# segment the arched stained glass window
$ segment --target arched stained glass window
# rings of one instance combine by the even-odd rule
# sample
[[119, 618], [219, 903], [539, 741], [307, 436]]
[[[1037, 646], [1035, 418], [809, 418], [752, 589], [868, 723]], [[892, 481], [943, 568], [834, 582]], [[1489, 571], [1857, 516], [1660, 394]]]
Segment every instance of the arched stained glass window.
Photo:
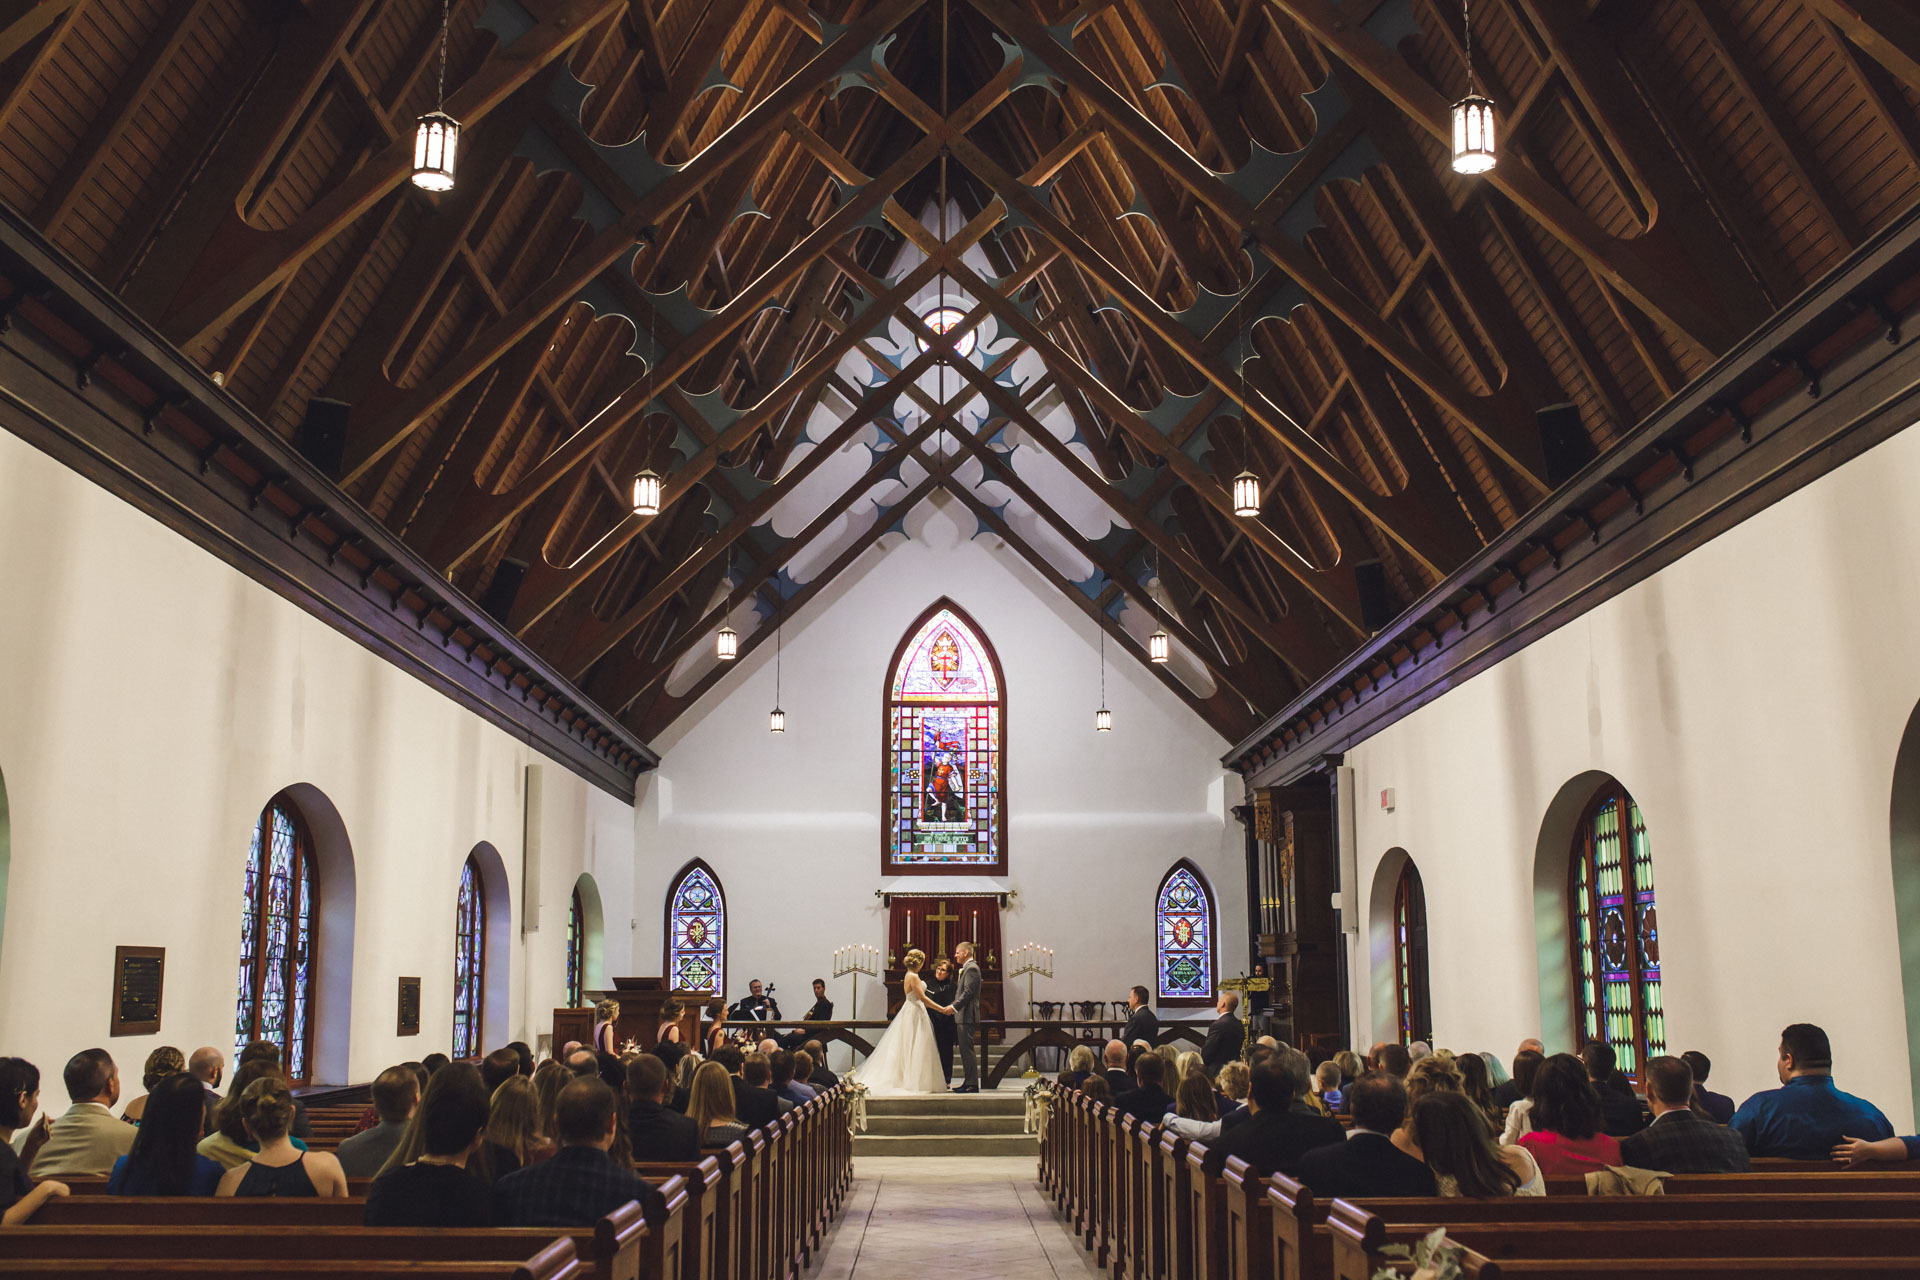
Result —
[[278, 1044], [291, 1082], [303, 1085], [311, 1080], [315, 970], [313, 960], [317, 895], [312, 843], [295, 807], [283, 796], [274, 796], [256, 821], [243, 884], [242, 939], [235, 1024], [236, 1056], [252, 1040], [266, 1040]]
[[1430, 1007], [1427, 944], [1427, 921], [1422, 880], [1411, 859], [1404, 863], [1396, 885], [1394, 904], [1394, 941], [1397, 1024], [1402, 1045], [1423, 1041], [1432, 1043], [1433, 1031]]
[[666, 970], [670, 990], [684, 990], [722, 996], [725, 991], [726, 943], [725, 897], [716, 877], [704, 862], [697, 860], [686, 867], [670, 887], [667, 898], [666, 941]]
[[585, 955], [585, 926], [583, 906], [577, 886], [571, 895], [567, 942], [566, 1002], [571, 1007], [581, 1006]]
[[463, 866], [457, 903], [454, 984], [453, 1058], [458, 1060], [480, 1055], [484, 1028], [485, 955], [487, 922], [484, 887], [478, 861], [471, 854]]
[[1211, 894], [1198, 869], [1184, 859], [1175, 865], [1163, 880], [1156, 896], [1158, 1003], [1163, 1006], [1207, 1006], [1214, 1003], [1217, 962]]
[[1639, 807], [1621, 785], [1609, 779], [1590, 803], [1576, 829], [1569, 873], [1570, 930], [1576, 1007], [1576, 1033], [1581, 1043], [1598, 1038], [1614, 1047], [1619, 1069], [1635, 1077], [1646, 1059], [1667, 1053], [1652, 862], [1648, 833]]
[[883, 724], [883, 810], [888, 816], [883, 835], [883, 874], [1007, 874], [1004, 763], [1006, 708], [1003, 681], [997, 658], [972, 620], [950, 600], [941, 599], [920, 616], [896, 649], [890, 670]]

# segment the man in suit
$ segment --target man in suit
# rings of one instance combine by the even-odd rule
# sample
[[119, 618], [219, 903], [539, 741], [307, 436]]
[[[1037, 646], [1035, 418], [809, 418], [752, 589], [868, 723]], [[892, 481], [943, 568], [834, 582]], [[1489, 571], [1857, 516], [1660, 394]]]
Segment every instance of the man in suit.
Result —
[[192, 1053], [187, 1062], [188, 1072], [201, 1082], [206, 1093], [206, 1105], [205, 1132], [212, 1133], [217, 1126], [215, 1116], [223, 1099], [220, 1090], [225, 1071], [225, 1057], [217, 1047], [203, 1046]]
[[1107, 1043], [1103, 1051], [1102, 1071], [1115, 1097], [1135, 1087], [1135, 1079], [1128, 1067], [1129, 1049], [1125, 1041], [1115, 1040]]
[[661, 1060], [650, 1054], [640, 1054], [628, 1064], [625, 1091], [629, 1115], [629, 1132], [634, 1160], [638, 1162], [697, 1162], [700, 1158], [700, 1131], [692, 1119], [669, 1108], [666, 1104], [671, 1092], [670, 1078]]
[[1699, 1116], [1688, 1107], [1694, 1084], [1690, 1067], [1681, 1059], [1662, 1055], [1648, 1061], [1644, 1070], [1648, 1102], [1655, 1116], [1650, 1127], [1620, 1140], [1623, 1165], [1678, 1174], [1742, 1173], [1751, 1171], [1751, 1161], [1740, 1134]]
[[1731, 1097], [1714, 1092], [1706, 1088], [1712, 1064], [1705, 1054], [1697, 1051], [1686, 1051], [1679, 1056], [1691, 1070], [1700, 1104], [1710, 1118], [1722, 1125], [1729, 1124], [1736, 1110], [1736, 1105]]
[[734, 1086], [737, 1119], [751, 1128], [762, 1127], [794, 1107], [771, 1088], [772, 1071], [766, 1054], [755, 1051], [744, 1055], [740, 1073], [735, 1079]]
[[1639, 1099], [1624, 1076], [1616, 1070], [1616, 1054], [1611, 1045], [1594, 1039], [1583, 1046], [1580, 1056], [1601, 1101], [1602, 1115], [1602, 1132], [1610, 1136], [1621, 1138], [1640, 1132], [1647, 1124]]
[[[1514, 1079], [1510, 1078], [1493, 1090], [1493, 1101], [1503, 1112], [1524, 1095]], [[1514, 1069], [1517, 1073], [1521, 1055], [1531, 1052], [1544, 1056], [1544, 1044], [1540, 1039], [1528, 1038], [1520, 1042], [1513, 1059]]]
[[1114, 1105], [1126, 1114], [1134, 1116], [1149, 1124], [1160, 1124], [1174, 1105], [1174, 1099], [1164, 1090], [1165, 1062], [1156, 1054], [1149, 1053], [1141, 1055], [1135, 1064], [1137, 1086], [1114, 1097]]
[[1252, 1068], [1247, 1106], [1253, 1114], [1246, 1122], [1222, 1134], [1213, 1147], [1223, 1155], [1241, 1158], [1263, 1178], [1279, 1173], [1300, 1177], [1300, 1160], [1308, 1151], [1345, 1140], [1345, 1131], [1337, 1121], [1316, 1112], [1302, 1113], [1290, 1109], [1295, 1098], [1291, 1073], [1277, 1057]]
[[817, 1089], [825, 1090], [836, 1087], [839, 1082], [838, 1076], [829, 1070], [826, 1064], [826, 1052], [823, 1042], [816, 1039], [807, 1041], [804, 1047], [813, 1064], [813, 1070], [807, 1082]]
[[62, 1077], [72, 1104], [66, 1113], [53, 1122], [50, 1136], [32, 1163], [31, 1176], [35, 1180], [108, 1175], [119, 1157], [128, 1154], [138, 1129], [118, 1119], [112, 1111], [120, 1096], [120, 1077], [114, 1061], [105, 1049], [95, 1048], [77, 1053], [66, 1065]]
[[1131, 988], [1129, 995], [1129, 1017], [1119, 1038], [1123, 1044], [1129, 1047], [1141, 1041], [1151, 1048], [1156, 1044], [1159, 1028], [1157, 1016], [1148, 1005], [1149, 993], [1145, 986], [1136, 985]]
[[1236, 1015], [1239, 1001], [1238, 992], [1222, 991], [1217, 999], [1216, 1010], [1219, 1016], [1210, 1026], [1201, 1050], [1203, 1062], [1210, 1075], [1217, 1075], [1218, 1071], [1229, 1062], [1239, 1058], [1244, 1042], [1244, 1029]]
[[370, 1088], [371, 1101], [379, 1122], [374, 1127], [346, 1138], [338, 1146], [335, 1154], [348, 1178], [371, 1178], [377, 1175], [391, 1154], [404, 1139], [417, 1106], [420, 1091], [418, 1077], [410, 1067], [394, 1066], [382, 1071]]
[[1382, 1070], [1365, 1071], [1349, 1088], [1354, 1123], [1345, 1140], [1306, 1152], [1299, 1160], [1299, 1178], [1321, 1201], [1335, 1198], [1437, 1196], [1436, 1180], [1425, 1162], [1404, 1152], [1391, 1142], [1391, 1133], [1404, 1121], [1408, 1100], [1404, 1083]]
[[955, 957], [961, 964], [955, 995], [952, 1001], [964, 1081], [952, 1091], [961, 1093], [976, 1093], [980, 1091], [976, 1044], [978, 1039], [979, 1006], [982, 978], [971, 943], [962, 941], [955, 947]]
[[552, 1157], [502, 1177], [494, 1186], [496, 1225], [559, 1228], [591, 1228], [601, 1218], [628, 1203], [649, 1196], [653, 1188], [629, 1167], [622, 1168], [607, 1156], [618, 1131], [617, 1096], [604, 1082], [592, 1076], [570, 1080], [557, 1096], [554, 1128], [561, 1149]]

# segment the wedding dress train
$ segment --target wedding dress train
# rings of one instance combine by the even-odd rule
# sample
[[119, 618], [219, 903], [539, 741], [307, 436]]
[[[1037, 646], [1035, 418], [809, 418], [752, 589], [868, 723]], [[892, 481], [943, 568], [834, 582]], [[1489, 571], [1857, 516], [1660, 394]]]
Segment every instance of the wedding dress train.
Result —
[[910, 973], [903, 1005], [866, 1061], [847, 1075], [867, 1087], [870, 1096], [945, 1093], [949, 1089], [941, 1066], [931, 1021], [924, 1003], [924, 985]]

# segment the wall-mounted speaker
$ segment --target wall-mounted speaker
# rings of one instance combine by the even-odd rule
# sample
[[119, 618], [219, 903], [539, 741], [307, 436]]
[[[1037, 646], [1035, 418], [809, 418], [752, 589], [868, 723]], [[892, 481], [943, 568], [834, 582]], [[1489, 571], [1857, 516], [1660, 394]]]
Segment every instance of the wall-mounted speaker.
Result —
[[1561, 403], [1538, 410], [1536, 416], [1539, 427], [1549, 487], [1557, 488], [1569, 480], [1598, 456], [1597, 449], [1581, 421], [1578, 407], [1571, 403]]
[[343, 471], [350, 407], [346, 402], [320, 397], [309, 399], [306, 413], [294, 436], [294, 446], [300, 454], [331, 479], [338, 481]]

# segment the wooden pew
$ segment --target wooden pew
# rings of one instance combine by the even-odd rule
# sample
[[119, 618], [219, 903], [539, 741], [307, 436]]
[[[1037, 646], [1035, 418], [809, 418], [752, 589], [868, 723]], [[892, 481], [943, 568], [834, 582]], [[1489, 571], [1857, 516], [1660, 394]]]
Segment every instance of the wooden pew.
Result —
[[1156, 1219], [1151, 1225], [1153, 1239], [1149, 1249], [1155, 1280], [1193, 1280], [1194, 1266], [1193, 1254], [1194, 1242], [1189, 1191], [1188, 1139], [1162, 1129], [1157, 1144], [1158, 1197]]
[[[362, 1276], [399, 1275], [433, 1277], [437, 1280], [586, 1280], [594, 1274], [589, 1264], [578, 1256], [573, 1238], [554, 1239], [550, 1230], [534, 1233], [546, 1244], [521, 1261], [497, 1256], [525, 1240], [503, 1236], [501, 1229], [478, 1229], [473, 1233], [487, 1238], [473, 1248], [478, 1257], [393, 1257], [394, 1251], [408, 1251], [400, 1236], [389, 1235], [375, 1243], [384, 1251], [374, 1256], [281, 1257], [257, 1253], [226, 1257], [205, 1251], [219, 1248], [213, 1241], [251, 1242], [254, 1236], [227, 1227], [203, 1229], [198, 1240], [149, 1242], [143, 1252], [138, 1246], [155, 1238], [156, 1227], [132, 1228], [141, 1238], [127, 1241], [131, 1251], [115, 1255], [37, 1257], [22, 1255], [12, 1232], [41, 1230], [30, 1226], [5, 1229], [7, 1247], [0, 1251], [0, 1275], [19, 1280], [122, 1280], [127, 1275], [257, 1276], [265, 1272], [311, 1280], [353, 1280]], [[449, 1232], [363, 1228], [359, 1231], [388, 1230], [441, 1246]], [[297, 1234], [291, 1243], [305, 1250], [317, 1239], [333, 1239], [339, 1232], [312, 1233], [303, 1228], [292, 1228]], [[65, 1234], [96, 1238], [104, 1228]], [[161, 1254], [168, 1245], [188, 1249], [188, 1253]]]
[[717, 1158], [708, 1157], [695, 1164], [638, 1164], [635, 1170], [657, 1188], [677, 1183], [683, 1188], [685, 1199], [680, 1228], [681, 1270], [677, 1273], [681, 1280], [721, 1280], [714, 1264], [726, 1248], [719, 1236], [722, 1192], [722, 1176]]

